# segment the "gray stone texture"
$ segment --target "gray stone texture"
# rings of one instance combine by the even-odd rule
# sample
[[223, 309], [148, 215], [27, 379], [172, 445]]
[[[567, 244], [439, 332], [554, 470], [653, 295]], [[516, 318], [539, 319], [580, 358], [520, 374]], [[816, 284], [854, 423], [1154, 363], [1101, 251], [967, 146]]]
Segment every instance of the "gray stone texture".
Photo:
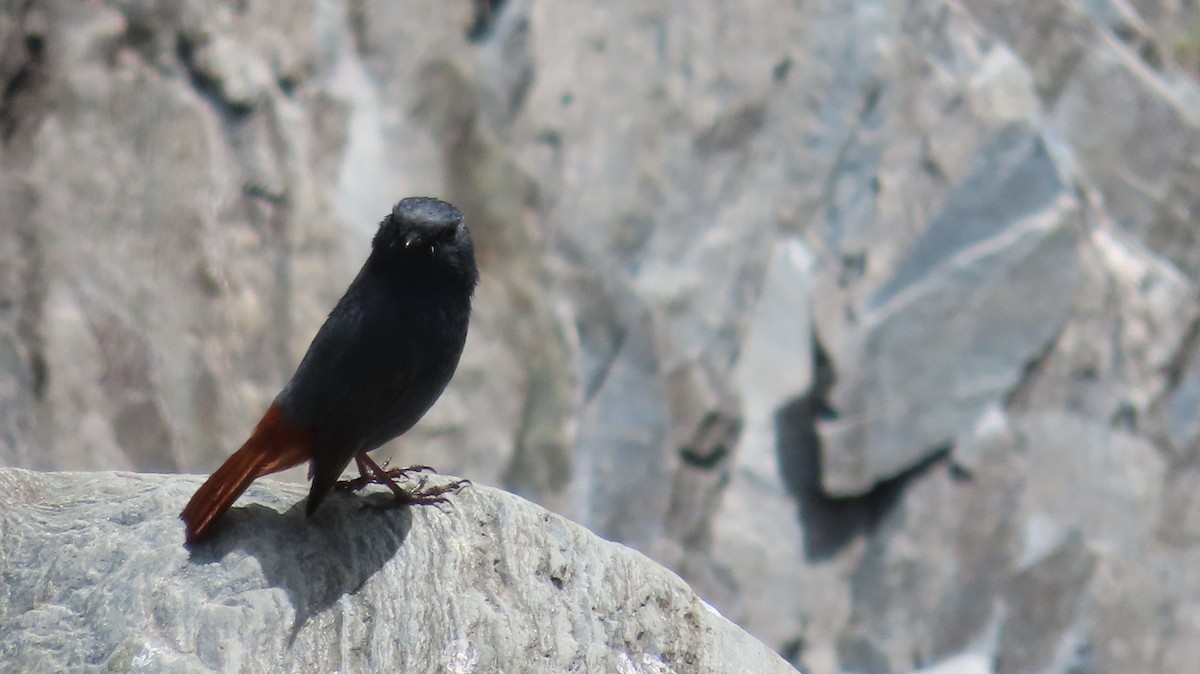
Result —
[[480, 486], [461, 491], [452, 508], [364, 508], [387, 493], [334, 496], [314, 519], [304, 517], [301, 487], [273, 481], [250, 489], [247, 507], [235, 509], [213, 539], [187, 550], [177, 513], [199, 481], [169, 475], [118, 473], [42, 473], [0, 468], [0, 525], [5, 547], [0, 562], [0, 670], [18, 672], [108, 671], [113, 672], [440, 672], [462, 674], [490, 672], [783, 673], [796, 671], [777, 655], [703, 602], [681, 579], [631, 548], [602, 540], [582, 527], [505, 492]]
[[[476, 233], [483, 276], [464, 362], [446, 395], [414, 431], [380, 453], [503, 487], [663, 562], [722, 612], [804, 671], [869, 673], [1192, 672], [1200, 658], [1200, 292], [1200, 10], [1189, 0], [757, 0], [743, 2], [344, 0], [281, 2], [0, 1], [0, 464], [47, 470], [209, 471], [242, 441], [363, 259], [376, 222], [400, 196], [431, 193], [459, 205]], [[283, 594], [279, 611], [312, 601]]]

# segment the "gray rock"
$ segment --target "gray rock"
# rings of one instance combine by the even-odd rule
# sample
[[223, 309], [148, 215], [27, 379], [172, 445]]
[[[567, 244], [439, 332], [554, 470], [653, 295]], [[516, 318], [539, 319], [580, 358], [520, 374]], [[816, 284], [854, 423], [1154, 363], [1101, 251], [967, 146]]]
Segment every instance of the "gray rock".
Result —
[[1009, 43], [1033, 71], [1047, 113], [1048, 123], [1071, 144], [1081, 167], [1104, 197], [1105, 205], [1119, 226], [1134, 232], [1148, 247], [1175, 262], [1195, 280], [1200, 264], [1200, 250], [1191, 223], [1196, 194], [1197, 172], [1194, 149], [1200, 141], [1200, 115], [1196, 114], [1199, 93], [1196, 81], [1169, 67], [1173, 45], [1180, 53], [1195, 52], [1194, 35], [1186, 35], [1187, 17], [1178, 15], [1173, 24], [1170, 15], [1185, 13], [1173, 3], [1144, 3], [1154, 17], [1168, 24], [1161, 35], [1147, 34], [1151, 30], [1130, 6], [1122, 2], [1051, 2], [964, 0], [979, 21]]
[[[839, 379], [829, 400], [838, 418], [820, 424], [823, 443], [823, 484], [831, 495], [862, 494], [883, 479], [893, 477], [935, 452], [960, 443], [960, 429], [968, 429], [987, 408], [998, 405], [1020, 379], [1025, 365], [1044, 350], [1066, 321], [1079, 275], [1080, 206], [1040, 136], [1029, 127], [1006, 126], [982, 149], [971, 173], [948, 196], [942, 210], [896, 265], [889, 278], [861, 302], [851, 306], [853, 326], [830, 348]], [[965, 324], [959, 317], [968, 312], [975, 318]]]
[[301, 488], [269, 480], [256, 484], [229, 514], [215, 538], [190, 550], [183, 547], [178, 511], [198, 482], [192, 478], [114, 473], [39, 473], [7, 468], [0, 472], [0, 525], [6, 552], [0, 564], [0, 649], [7, 667], [22, 671], [63, 671], [96, 667], [112, 671], [409, 671], [482, 672], [791, 672], [793, 668], [703, 602], [673, 574], [628, 548], [600, 540], [579, 526], [503, 492], [478, 486], [462, 492], [444, 509], [365, 510], [359, 497], [333, 498], [312, 521], [301, 515]]

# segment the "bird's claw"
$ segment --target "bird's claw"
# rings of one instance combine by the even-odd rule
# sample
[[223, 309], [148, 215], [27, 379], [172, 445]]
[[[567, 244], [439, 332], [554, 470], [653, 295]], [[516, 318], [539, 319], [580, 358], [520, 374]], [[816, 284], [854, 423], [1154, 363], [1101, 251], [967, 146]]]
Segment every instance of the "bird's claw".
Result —
[[470, 485], [470, 481], [463, 479], [457, 480], [433, 487], [426, 487], [427, 479], [422, 477], [415, 488], [407, 493], [406, 499], [409, 504], [418, 505], [437, 505], [449, 502], [445, 494], [456, 493], [466, 486]]
[[395, 493], [394, 498], [387, 502], [365, 506], [374, 509], [387, 509], [412, 505], [433, 506], [445, 512], [441, 507], [450, 503], [447, 495], [458, 491], [471, 484], [469, 480], [462, 479], [435, 486], [427, 486], [427, 478], [422, 477], [413, 489]]
[[[433, 467], [426, 465], [416, 465], [403, 468], [397, 468], [384, 471], [381, 475], [372, 475], [362, 474], [356, 478], [341, 480], [335, 483], [335, 489], [343, 491], [359, 491], [372, 484], [382, 484], [388, 487], [388, 482], [406, 478], [411, 474], [416, 473], [437, 472]], [[386, 468], [387, 463], [383, 464]]]

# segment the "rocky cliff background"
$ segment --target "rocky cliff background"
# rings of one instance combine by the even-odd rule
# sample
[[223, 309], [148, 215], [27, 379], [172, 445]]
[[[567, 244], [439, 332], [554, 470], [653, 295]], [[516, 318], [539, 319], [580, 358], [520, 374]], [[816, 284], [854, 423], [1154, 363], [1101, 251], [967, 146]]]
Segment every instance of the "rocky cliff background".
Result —
[[424, 463], [520, 494], [646, 553], [678, 572], [717, 608], [808, 672], [1189, 672], [1200, 658], [1200, 230], [1200, 12], [1192, 0], [762, 0], [740, 2], [483, 0], [136, 1], [4, 0], [0, 5], [0, 462], [27, 468], [207, 472], [237, 446], [277, 391], [364, 257], [377, 222], [400, 196], [429, 193], [459, 205], [477, 236], [483, 273], [469, 345], [452, 388], [418, 428], [390, 448], [403, 463]]

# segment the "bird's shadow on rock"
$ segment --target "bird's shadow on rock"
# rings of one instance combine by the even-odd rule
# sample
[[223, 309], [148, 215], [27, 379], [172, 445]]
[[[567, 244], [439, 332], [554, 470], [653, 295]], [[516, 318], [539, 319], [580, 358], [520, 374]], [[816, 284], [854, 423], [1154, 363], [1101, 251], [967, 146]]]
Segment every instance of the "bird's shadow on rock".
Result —
[[398, 552], [411, 529], [413, 518], [411, 507], [381, 507], [391, 502], [390, 495], [375, 493], [360, 497], [338, 494], [331, 495], [312, 518], [306, 517], [303, 498], [284, 513], [256, 504], [232, 508], [222, 518], [220, 528], [212, 538], [190, 546], [190, 564], [209, 564], [221, 561], [235, 550], [257, 559], [267, 584], [285, 590], [295, 610], [295, 619], [289, 637], [289, 645], [311, 617], [330, 607], [346, 594], [356, 592]]

